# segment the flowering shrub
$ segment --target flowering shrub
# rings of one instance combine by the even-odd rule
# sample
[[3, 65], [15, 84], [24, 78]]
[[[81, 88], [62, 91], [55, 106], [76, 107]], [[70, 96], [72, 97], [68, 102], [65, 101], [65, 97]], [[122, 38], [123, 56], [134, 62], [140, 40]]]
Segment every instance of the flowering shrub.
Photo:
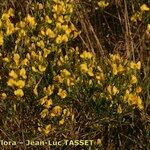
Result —
[[[72, 21], [74, 5], [70, 0], [49, 0], [44, 3], [32, 3], [29, 12], [26, 16], [22, 16], [18, 19], [19, 14], [18, 14], [11, 8], [4, 11], [0, 17], [0, 59], [2, 66], [0, 73], [0, 84], [2, 85], [0, 89], [0, 107], [2, 106], [1, 112], [6, 115], [19, 113], [23, 112], [19, 109], [24, 103], [26, 108], [34, 107], [33, 115], [36, 116], [36, 130], [41, 134], [48, 136], [52, 134], [57, 134], [57, 131], [62, 133], [69, 130], [72, 126], [76, 126], [79, 117], [84, 112], [94, 116], [93, 120], [97, 120], [99, 125], [103, 119], [103, 121], [110, 120], [124, 121], [124, 116], [129, 113], [133, 114], [136, 109], [140, 111], [144, 110], [144, 105], [141, 96], [142, 89], [139, 84], [137, 75], [141, 68], [141, 61], [136, 62], [130, 61], [122, 57], [118, 54], [110, 54], [106, 60], [101, 60], [94, 54], [85, 50], [80, 49], [77, 44], [74, 48], [71, 43], [80, 33], [75, 27]], [[107, 7], [109, 4], [104, 1], [100, 1], [99, 6], [103, 8]], [[30, 106], [31, 100], [34, 105]], [[92, 129], [95, 125], [93, 122], [93, 124]]]
[[[30, 90], [30, 94], [35, 93], [35, 99], [38, 100], [40, 105], [44, 106], [45, 109], [41, 112], [41, 117], [44, 118], [49, 108], [54, 107], [51, 114], [53, 116], [60, 116], [62, 108], [53, 103], [53, 100], [49, 98], [53, 92], [54, 87], [49, 84], [47, 88], [45, 85], [41, 85], [41, 81], [45, 73], [48, 68], [54, 65], [56, 60], [52, 61], [48, 56], [53, 53], [59, 53], [64, 46], [65, 49], [65, 44], [74, 38], [79, 34], [71, 21], [71, 15], [73, 12], [73, 6], [71, 2], [67, 0], [65, 1], [55, 1], [48, 1], [44, 4], [40, 3], [32, 3], [31, 12], [26, 16], [21, 18], [19, 21], [15, 22], [15, 11], [11, 8], [3, 13], [0, 20], [0, 45], [1, 47], [0, 52], [3, 65], [3, 71], [7, 72], [7, 81], [4, 82], [4, 76], [1, 76], [1, 80], [6, 88], [10, 92], [2, 92], [3, 98], [6, 102], [10, 98], [15, 99], [14, 106], [18, 101], [22, 102]], [[63, 95], [64, 91], [59, 91], [59, 96], [64, 97]], [[49, 72], [49, 76], [53, 77], [54, 70], [51, 71], [53, 72]], [[40, 90], [43, 89], [43, 94], [39, 92], [38, 87], [40, 87]], [[44, 133], [48, 133], [49, 128]], [[44, 96], [44, 98], [41, 97]]]

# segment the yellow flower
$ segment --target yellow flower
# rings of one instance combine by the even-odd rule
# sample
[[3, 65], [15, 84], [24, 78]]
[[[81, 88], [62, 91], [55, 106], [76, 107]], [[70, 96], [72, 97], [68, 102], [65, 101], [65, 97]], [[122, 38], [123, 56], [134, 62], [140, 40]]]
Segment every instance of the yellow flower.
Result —
[[100, 80], [104, 80], [104, 74], [102, 73], [97, 73], [96, 75], [96, 79], [100, 81]]
[[17, 87], [21, 89], [22, 88], [25, 86], [25, 81], [21, 80], [19, 80], [15, 82], [15, 84]]
[[31, 67], [34, 72], [38, 72], [38, 70], [33, 66]]
[[43, 41], [42, 39], [41, 41], [37, 42], [37, 46], [41, 48], [44, 48], [45, 46], [44, 42]]
[[123, 99], [124, 99], [125, 102], [127, 102], [129, 98], [130, 93], [129, 90], [126, 90], [125, 94]]
[[45, 93], [45, 94], [49, 96], [53, 94], [54, 86], [55, 85], [50, 85], [46, 88], [45, 86], [43, 90]]
[[13, 17], [14, 15], [14, 11], [11, 7], [8, 11], [8, 15]]
[[63, 120], [65, 119], [61, 119], [59, 122], [59, 125], [63, 125], [65, 121]]
[[69, 117], [71, 113], [69, 109], [68, 108], [63, 110], [63, 114], [68, 117], [68, 115]]
[[90, 76], [94, 76], [93, 72], [93, 68], [91, 66], [88, 70], [89, 77]]
[[40, 127], [38, 127], [38, 131], [41, 132], [42, 132], [42, 128]]
[[135, 75], [133, 75], [132, 74], [130, 83], [132, 84], [137, 83], [137, 79]]
[[50, 115], [53, 117], [56, 116], [60, 116], [62, 112], [62, 108], [59, 106], [55, 106], [52, 110]]
[[10, 59], [7, 57], [6, 57], [2, 59], [6, 62], [10, 62]]
[[110, 93], [108, 94], [115, 95], [120, 92], [119, 91], [116, 87], [117, 86], [113, 86], [113, 88], [110, 84], [107, 88], [107, 91]]
[[62, 77], [68, 77], [72, 74], [66, 69], [63, 69], [61, 72]]
[[119, 54], [110, 54], [110, 58], [114, 63], [114, 61], [118, 61], [122, 59], [121, 58]]
[[58, 75], [54, 77], [54, 81], [60, 83], [61, 83], [63, 82], [63, 78], [59, 75]]
[[15, 80], [11, 78], [11, 79], [8, 80], [7, 85], [13, 87], [15, 84]]
[[6, 35], [10, 35], [11, 34], [15, 31], [14, 24], [10, 23], [6, 25], [8, 26], [5, 28], [7, 28]]
[[118, 71], [117, 66], [118, 65], [113, 63], [112, 66], [112, 71], [114, 75], [117, 75]]
[[15, 61], [16, 65], [20, 65], [19, 64], [20, 55], [16, 53], [15, 52], [13, 59]]
[[64, 90], [60, 88], [57, 94], [63, 99], [67, 97], [67, 93], [66, 90]]
[[46, 35], [50, 38], [55, 38], [56, 35], [55, 34], [49, 27], [46, 31]]
[[63, 16], [62, 15], [58, 17], [58, 21], [61, 23], [65, 22], [64, 21]]
[[132, 61], [130, 63], [130, 67], [133, 69], [135, 69], [136, 64]]
[[150, 9], [146, 4], [144, 4], [140, 6], [140, 9], [142, 12], [149, 11]]
[[40, 34], [44, 36], [45, 35], [45, 31], [42, 29], [40, 32]]
[[43, 129], [45, 135], [49, 134], [52, 130], [53, 131], [52, 125], [50, 124], [46, 126], [45, 129]]
[[9, 72], [9, 76], [15, 79], [19, 78], [18, 77], [18, 76], [13, 69], [12, 71], [11, 69], [11, 72]]
[[90, 79], [88, 84], [91, 85], [92, 85], [93, 81]]
[[[57, 22], [56, 25], [57, 30], [63, 29], [62, 28], [62, 24], [59, 22]], [[60, 36], [61, 36], [61, 35], [60, 34]]]
[[97, 139], [96, 143], [97, 145], [101, 145], [102, 144], [102, 140], [101, 139]]
[[39, 103], [42, 105], [46, 103], [44, 102], [46, 102], [48, 97], [46, 96], [42, 98], [41, 98]]
[[30, 26], [32, 27], [36, 25], [35, 18], [30, 16], [29, 13], [26, 18], [25, 19], [25, 20], [29, 25]]
[[18, 89], [14, 91], [14, 94], [19, 97], [23, 97], [24, 95], [24, 93], [22, 89]]
[[29, 53], [27, 53], [26, 57], [27, 59], [31, 59], [31, 57]]
[[1, 19], [6, 21], [9, 20], [9, 16], [10, 18], [9, 14], [5, 13], [3, 13], [1, 18], [3, 18]]
[[19, 24], [20, 27], [23, 28], [25, 27], [25, 22], [24, 21], [20, 21]]
[[122, 108], [120, 104], [117, 109], [117, 111], [120, 115], [122, 112]]
[[86, 59], [91, 59], [93, 56], [93, 54], [89, 52], [85, 51], [80, 55], [81, 58]]
[[108, 94], [112, 94], [112, 86], [110, 84], [107, 88], [107, 91], [110, 93]]
[[[26, 36], [26, 31], [22, 29], [21, 29], [18, 36], [20, 37], [18, 40], [22, 37]], [[17, 41], [16, 40], [16, 42], [17, 42]]]
[[136, 68], [140, 70], [141, 68], [141, 62], [139, 60], [136, 65]]
[[38, 56], [34, 51], [31, 51], [31, 58], [35, 59], [39, 57]]
[[87, 63], [84, 63], [80, 65], [80, 68], [81, 72], [85, 73], [89, 72], [88, 71]]
[[46, 69], [47, 68], [41, 65], [39, 65], [38, 68], [40, 72], [44, 72]]
[[64, 34], [62, 37], [62, 41], [64, 42], [68, 42], [68, 38], [67, 34]]
[[53, 12], [58, 12], [58, 5], [53, 5], [52, 13]]
[[51, 51], [45, 48], [43, 50], [44, 54], [43, 52], [43, 55], [44, 58], [48, 58], [47, 57], [50, 53]]
[[61, 35], [58, 35], [55, 41], [56, 41], [57, 45], [58, 44], [62, 43], [63, 40]]
[[67, 35], [70, 35], [71, 31], [71, 29], [70, 28], [66, 28], [68, 29], [64, 30]]
[[23, 61], [22, 59], [21, 65], [26, 65], [27, 66], [29, 62], [29, 61], [26, 57]]
[[41, 118], [45, 118], [48, 114], [49, 113], [48, 109], [45, 109], [40, 113], [41, 117]]
[[145, 109], [144, 108], [144, 106], [143, 106], [141, 98], [138, 96], [137, 103], [138, 108], [141, 110]]
[[130, 66], [132, 69], [136, 69], [140, 70], [141, 68], [141, 62], [139, 61], [136, 63], [135, 63], [132, 61], [131, 60]]
[[37, 87], [38, 89], [38, 85], [37, 83], [33, 90], [33, 92], [37, 97], [38, 95], [38, 91]]
[[40, 50], [38, 53], [38, 60], [41, 62], [43, 62], [43, 58], [42, 53]]
[[4, 41], [2, 32], [0, 32], [0, 46], [3, 45]]
[[49, 17], [49, 16], [46, 15], [45, 17], [45, 21], [50, 24], [52, 23], [52, 21]]
[[136, 93], [141, 93], [142, 89], [139, 85], [136, 89]]
[[147, 31], [150, 32], [150, 24], [148, 24], [147, 27]]
[[49, 108], [50, 108], [52, 104], [53, 104], [52, 99], [49, 99], [48, 101], [47, 99], [44, 105], [44, 107]]
[[71, 86], [74, 85], [74, 79], [72, 78], [68, 78], [67, 81], [67, 86]]
[[6, 93], [2, 93], [1, 95], [2, 99], [3, 100], [7, 98], [7, 97]]
[[120, 64], [118, 67], [118, 72], [123, 72], [124, 70], [123, 66]]
[[109, 5], [109, 3], [104, 0], [100, 0], [102, 1], [98, 2], [98, 6], [103, 9]]
[[114, 86], [113, 85], [112, 91], [113, 95], [117, 95], [115, 94], [119, 93], [119, 90]]
[[26, 71], [23, 67], [20, 71], [20, 76], [25, 79], [27, 78], [26, 73]]

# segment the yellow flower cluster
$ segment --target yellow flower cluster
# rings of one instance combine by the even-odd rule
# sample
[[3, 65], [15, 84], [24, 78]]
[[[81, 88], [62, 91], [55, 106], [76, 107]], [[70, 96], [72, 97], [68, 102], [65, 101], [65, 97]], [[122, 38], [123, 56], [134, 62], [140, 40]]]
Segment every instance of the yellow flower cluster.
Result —
[[[110, 108], [111, 106], [114, 110], [114, 105], [116, 105], [116, 100], [117, 102], [117, 108], [116, 112], [121, 113], [126, 110], [123, 108], [126, 102], [128, 105], [132, 107], [136, 107], [140, 109], [141, 110], [144, 108], [143, 103], [140, 97], [140, 92], [141, 94], [142, 88], [139, 86], [137, 86], [138, 82], [137, 74], [136, 72], [141, 69], [141, 62], [139, 61], [137, 62], [129, 61], [123, 58], [118, 54], [111, 54], [107, 61], [109, 63], [105, 63], [108, 65], [104, 66], [109, 69], [107, 70], [106, 68], [106, 73], [104, 69], [104, 72], [105, 78], [107, 82], [105, 86], [106, 86], [105, 89], [106, 93], [101, 92], [100, 96], [107, 99], [111, 100], [110, 103], [111, 101]], [[120, 97], [120, 95], [124, 95], [124, 98]]]
[[93, 56], [93, 54], [89, 52], [85, 51], [80, 55], [81, 58], [86, 59], [91, 59]]
[[146, 4], [142, 4], [140, 7], [140, 11], [135, 12], [131, 17], [131, 21], [134, 22], [141, 21], [142, 19], [143, 14], [148, 11], [150, 11], [150, 9]]
[[[80, 64], [80, 70], [82, 73], [86, 73], [90, 76], [93, 77], [94, 76], [93, 69], [95, 66], [94, 67], [95, 63], [95, 59], [94, 55], [90, 52], [84, 51], [81, 55], [80, 53], [80, 58], [83, 59], [83, 63]], [[91, 59], [92, 58], [94, 59]]]
[[126, 92], [124, 96], [124, 101], [126, 102], [130, 105], [136, 106], [141, 110], [144, 108], [143, 103], [139, 95], [137, 94], [139, 93], [133, 93], [128, 90], [126, 90]]
[[28, 14], [27, 17], [24, 18], [25, 23], [27, 23], [30, 27], [34, 27], [36, 25], [35, 18], [31, 16]]
[[136, 63], [132, 61], [130, 63], [130, 68], [137, 70], [137, 69], [140, 70], [141, 68], [141, 62], [139, 61]]
[[3, 24], [4, 22], [5, 26], [3, 26], [6, 30], [6, 34], [5, 32], [6, 36], [7, 36], [11, 34], [15, 31], [15, 28], [13, 23], [11, 23], [10, 18], [11, 17], [15, 16], [14, 15], [14, 12], [12, 8], [9, 9], [9, 10], [2, 14], [1, 20]]
[[107, 88], [108, 93], [111, 95], [115, 95], [119, 93], [119, 91], [116, 86], [112, 86], [110, 84]]
[[101, 0], [98, 2], [98, 6], [103, 9], [107, 7], [109, 4], [106, 0]]
[[[73, 86], [75, 81], [74, 75], [73, 77], [70, 72], [66, 69], [62, 69], [64, 70], [61, 70], [61, 73], [55, 76], [53, 79], [56, 84], [63, 84], [63, 83], [70, 87], [71, 86]], [[66, 93], [66, 91], [59, 89], [58, 95], [60, 95], [58, 96], [62, 95], [64, 95], [60, 93]], [[61, 97], [65, 97], [63, 96], [61, 96]]]
[[[47, 98], [48, 97], [45, 97], [41, 99], [40, 102], [43, 106], [44, 103], [45, 108], [40, 114], [41, 116], [41, 118], [45, 118], [52, 119], [58, 117], [56, 118], [60, 118], [60, 117], [62, 118], [58, 120], [58, 125], [63, 125], [65, 122], [65, 118], [70, 116], [71, 115], [71, 111], [67, 108], [63, 109], [62, 107], [58, 105], [54, 106], [52, 106], [52, 102], [53, 101], [49, 100], [48, 101], [50, 101], [50, 107], [47, 107], [45, 104], [47, 101]], [[44, 133], [45, 135], [49, 135], [48, 134], [53, 132], [55, 129], [56, 128], [52, 127], [52, 124], [48, 124], [50, 125], [46, 125], [45, 127], [38, 127], [39, 132]], [[50, 109], [48, 108], [53, 107]]]
[[[12, 8], [9, 9], [9, 10], [3, 13], [0, 19], [0, 46], [3, 45], [4, 41], [4, 37], [7, 36], [12, 35], [10, 34], [14, 33], [15, 29], [14, 25], [10, 20], [10, 18], [14, 16], [14, 12]], [[5, 33], [4, 31], [5, 29]]]
[[140, 6], [140, 10], [143, 12], [148, 11], [150, 11], [150, 8], [145, 4], [144, 4]]
[[111, 54], [110, 57], [110, 61], [111, 69], [113, 74], [116, 75], [119, 73], [121, 73], [125, 70], [123, 66], [124, 64], [123, 65], [124, 61], [120, 56], [119, 54], [113, 54], [115, 55]]
[[15, 53], [13, 57], [14, 63], [15, 61], [14, 69], [12, 69], [9, 73], [9, 77], [7, 83], [7, 85], [13, 88], [14, 88], [14, 94], [19, 97], [21, 97], [25, 94], [24, 93], [22, 89], [25, 87], [25, 83], [27, 78], [26, 71], [24, 67], [20, 67], [19, 69], [20, 57], [20, 55], [16, 53]]
[[71, 16], [69, 15], [73, 13], [73, 7], [72, 3], [68, 0], [66, 1], [62, 1], [62, 0], [60, 1], [54, 1], [54, 4], [52, 9], [53, 15], [55, 22], [55, 27], [54, 31], [57, 35], [57, 37], [55, 39], [56, 44], [59, 44], [68, 42], [69, 39], [74, 38], [78, 35], [78, 33], [75, 27], [72, 23], [68, 23], [71, 21]]
[[[49, 108], [51, 107], [53, 103], [52, 100], [53, 99], [48, 99], [48, 96], [46, 96], [40, 99], [40, 104], [44, 106], [44, 107], [48, 109]], [[43, 116], [42, 115], [42, 117], [43, 117]]]

